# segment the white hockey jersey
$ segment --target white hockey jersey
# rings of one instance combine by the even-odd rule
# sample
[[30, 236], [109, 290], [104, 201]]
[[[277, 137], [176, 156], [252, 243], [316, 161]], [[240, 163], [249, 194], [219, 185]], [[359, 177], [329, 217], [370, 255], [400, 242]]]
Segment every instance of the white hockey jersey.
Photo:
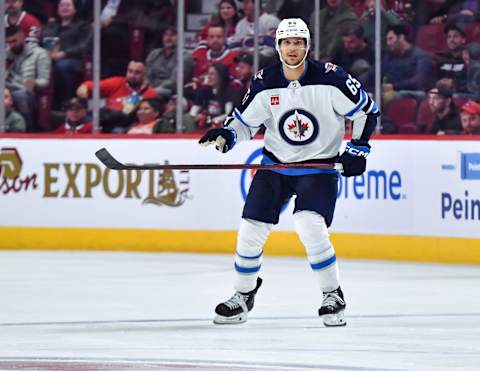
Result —
[[337, 156], [344, 136], [345, 125], [344, 118], [349, 118], [354, 122], [352, 139], [367, 141], [375, 128], [379, 111], [376, 105], [361, 87], [360, 83], [340, 67], [331, 63], [321, 64], [308, 59], [305, 72], [298, 81], [290, 81], [285, 78], [280, 62], [259, 71], [253, 78], [250, 89], [246, 94], [240, 107], [235, 109], [231, 118], [227, 119], [225, 125], [235, 131], [237, 141], [250, 140], [263, 124], [266, 128], [264, 139], [265, 149], [283, 163], [331, 159]]

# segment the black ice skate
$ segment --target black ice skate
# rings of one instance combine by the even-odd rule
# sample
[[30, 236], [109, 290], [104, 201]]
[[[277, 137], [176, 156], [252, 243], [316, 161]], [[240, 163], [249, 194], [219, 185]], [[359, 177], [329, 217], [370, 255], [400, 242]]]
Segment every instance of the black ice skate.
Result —
[[345, 326], [346, 322], [344, 318], [344, 312], [346, 305], [344, 300], [343, 293], [340, 287], [336, 288], [338, 289], [323, 294], [323, 299], [321, 308], [318, 311], [320, 317], [322, 318], [324, 325], [329, 327], [334, 326]]
[[256, 288], [250, 292], [244, 293], [236, 292], [232, 297], [225, 302], [219, 304], [215, 309], [216, 316], [214, 318], [213, 322], [216, 324], [237, 324], [246, 322], [248, 317], [248, 312], [252, 310], [254, 305], [254, 297], [262, 283], [262, 279], [258, 276]]

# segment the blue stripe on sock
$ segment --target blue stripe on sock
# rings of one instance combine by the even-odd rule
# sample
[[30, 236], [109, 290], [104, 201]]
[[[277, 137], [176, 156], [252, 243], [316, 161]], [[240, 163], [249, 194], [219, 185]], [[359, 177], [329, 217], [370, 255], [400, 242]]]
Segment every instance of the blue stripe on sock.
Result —
[[249, 257], [241, 255], [237, 252], [236, 254], [241, 258], [243, 259], [252, 260], [260, 258], [263, 254], [263, 250], [261, 253], [256, 256], [252, 257]]
[[255, 273], [259, 271], [261, 266], [260, 265], [255, 267], [249, 268], [241, 267], [236, 263], [233, 265], [235, 266], [235, 270], [240, 273]]
[[336, 256], [335, 253], [332, 257], [322, 262], [313, 264], [310, 264], [312, 269], [315, 270], [319, 270], [324, 268], [336, 262]]

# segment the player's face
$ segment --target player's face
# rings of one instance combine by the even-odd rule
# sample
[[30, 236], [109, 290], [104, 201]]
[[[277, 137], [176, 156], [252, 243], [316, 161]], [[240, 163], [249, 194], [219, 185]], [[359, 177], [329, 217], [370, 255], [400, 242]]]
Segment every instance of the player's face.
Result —
[[306, 41], [302, 38], [292, 37], [281, 40], [280, 46], [280, 50], [283, 60], [288, 64], [293, 66], [299, 64], [302, 60], [307, 52], [306, 47]]
[[455, 50], [464, 45], [466, 41], [465, 37], [462, 36], [461, 33], [456, 30], [452, 29], [448, 31], [447, 36], [447, 41], [446, 39], [447, 46], [449, 50]]

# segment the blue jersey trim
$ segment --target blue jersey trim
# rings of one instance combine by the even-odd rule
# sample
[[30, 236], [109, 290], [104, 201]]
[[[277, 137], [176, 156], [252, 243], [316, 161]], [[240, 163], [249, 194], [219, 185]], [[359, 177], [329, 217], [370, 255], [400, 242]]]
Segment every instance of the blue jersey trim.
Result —
[[361, 109], [366, 100], [367, 95], [363, 89], [359, 92], [361, 92], [361, 99], [359, 104], [353, 109], [344, 116], [349, 117], [350, 117], [354, 114]]
[[236, 262], [234, 265], [236, 271], [240, 273], [255, 273], [259, 271], [261, 267], [260, 265], [255, 267], [250, 268], [240, 267]]
[[323, 269], [336, 262], [336, 255], [333, 255], [332, 257], [322, 262], [314, 264], [310, 264], [312, 269], [314, 270], [318, 270]]
[[[273, 171], [280, 174], [292, 176], [298, 176], [314, 174], [330, 174], [337, 173], [337, 170], [333, 169], [277, 169], [272, 170]], [[277, 164], [276, 162], [272, 161], [269, 157], [264, 155], [261, 162], [262, 165], [273, 165]]]

